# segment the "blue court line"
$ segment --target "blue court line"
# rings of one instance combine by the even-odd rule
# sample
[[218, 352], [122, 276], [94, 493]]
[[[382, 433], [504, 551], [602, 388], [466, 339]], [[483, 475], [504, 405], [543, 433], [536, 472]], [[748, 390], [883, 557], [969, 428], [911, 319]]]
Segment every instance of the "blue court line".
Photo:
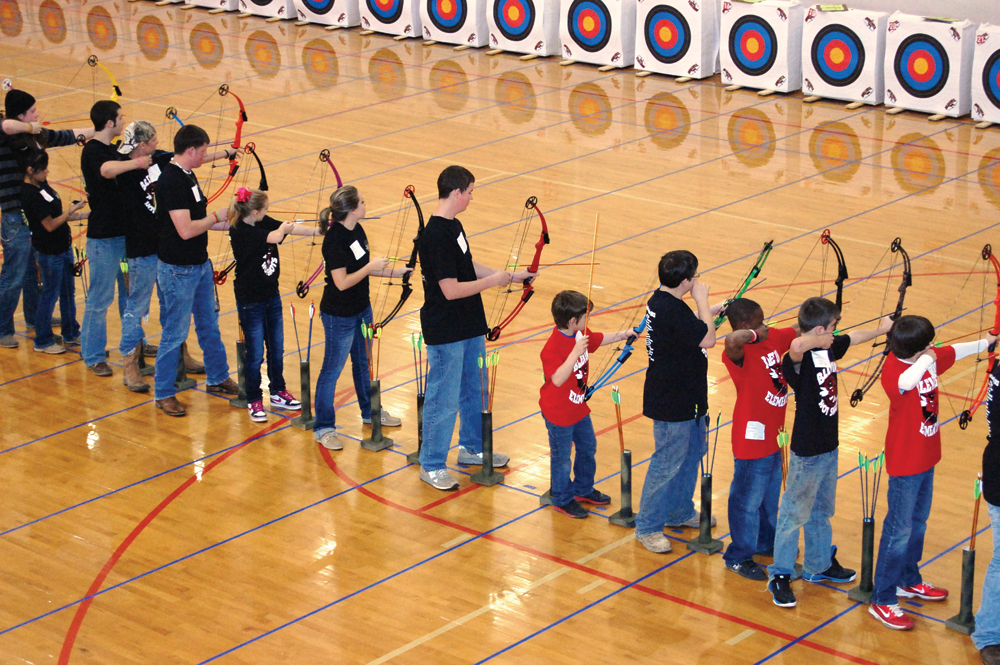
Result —
[[809, 631], [798, 637], [774, 652], [763, 659], [756, 662], [754, 665], [760, 665], [768, 661], [799, 643], [841, 617], [861, 606], [861, 603], [853, 603], [850, 607], [831, 618], [825, 621]]

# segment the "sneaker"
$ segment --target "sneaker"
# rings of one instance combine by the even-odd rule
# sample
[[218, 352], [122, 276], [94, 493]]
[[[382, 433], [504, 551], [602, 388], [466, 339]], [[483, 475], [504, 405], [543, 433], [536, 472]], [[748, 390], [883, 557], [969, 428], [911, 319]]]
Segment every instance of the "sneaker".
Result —
[[330, 431], [321, 436], [318, 440], [318, 443], [328, 450], [342, 450], [344, 446], [342, 441], [339, 438], [335, 431]]
[[63, 337], [63, 346], [80, 346], [80, 339], [79, 335], [75, 337]]
[[989, 645], [980, 650], [980, 655], [984, 665], [1000, 665], [1000, 645]]
[[836, 583], [845, 583], [853, 581], [856, 577], [856, 573], [854, 570], [845, 568], [840, 565], [836, 558], [837, 547], [833, 545], [832, 550], [830, 567], [825, 571], [821, 573], [804, 574], [803, 579], [810, 582], [830, 581]]
[[879, 620], [886, 626], [891, 629], [898, 630], [911, 630], [914, 626], [914, 620], [904, 613], [898, 604], [886, 605], [879, 605], [872, 603], [869, 608], [869, 614]]
[[66, 352], [65, 346], [58, 344], [52, 344], [47, 346], [43, 347], [34, 346], [34, 350], [37, 352], [56, 355], [57, 354], [61, 354]]
[[[398, 427], [402, 425], [401, 419], [390, 414], [384, 407], [381, 412], [381, 425], [384, 427]], [[362, 420], [363, 424], [371, 424], [371, 417], [363, 417]]]
[[643, 536], [636, 536], [637, 540], [642, 544], [644, 548], [651, 552], [664, 554], [672, 552], [672, 545], [669, 539], [662, 533], [654, 533]]
[[447, 491], [457, 490], [459, 486], [458, 481], [445, 469], [433, 471], [428, 471], [421, 467], [419, 474], [420, 479], [429, 484], [436, 489]]
[[267, 415], [263, 408], [262, 399], [249, 403], [247, 407], [250, 419], [254, 422], [267, 422]]
[[767, 571], [752, 560], [748, 560], [734, 564], [726, 564], [727, 568], [732, 571], [747, 579], [755, 581], [766, 581], [768, 577]]
[[569, 503], [563, 506], [552, 506], [555, 510], [576, 519], [588, 518], [589, 514], [576, 500], [571, 500]]
[[775, 576], [768, 582], [768, 589], [772, 595], [774, 604], [780, 607], [788, 608], [795, 607], [797, 603], [796, 598], [790, 586], [790, 575], [784, 574], [780, 574]]
[[113, 371], [107, 362], [102, 361], [88, 367], [89, 370], [99, 377], [109, 377], [113, 375]]
[[[696, 514], [695, 516], [680, 524], [666, 525], [671, 528], [700, 528], [700, 514]], [[717, 520], [715, 515], [711, 515], [711, 527], [715, 527], [717, 524]]]
[[[460, 446], [457, 461], [459, 465], [467, 466], [474, 465], [483, 465], [483, 453], [472, 453], [465, 448]], [[502, 468], [507, 466], [509, 462], [509, 456], [494, 452], [493, 455], [493, 468]]]
[[929, 583], [924, 582], [910, 587], [897, 587], [896, 592], [898, 596], [906, 598], [917, 598], [927, 601], [942, 601], [948, 598], [949, 592], [945, 589], [936, 587]]
[[608, 495], [602, 493], [595, 489], [592, 492], [585, 496], [575, 496], [575, 500], [578, 502], [583, 502], [595, 505], [609, 505], [611, 500]]
[[19, 343], [16, 337], [12, 335], [0, 337], [0, 347], [7, 348], [18, 348]]
[[294, 398], [292, 394], [286, 390], [283, 390], [276, 393], [271, 394], [270, 399], [271, 405], [276, 408], [290, 410], [301, 410], [301, 402]]

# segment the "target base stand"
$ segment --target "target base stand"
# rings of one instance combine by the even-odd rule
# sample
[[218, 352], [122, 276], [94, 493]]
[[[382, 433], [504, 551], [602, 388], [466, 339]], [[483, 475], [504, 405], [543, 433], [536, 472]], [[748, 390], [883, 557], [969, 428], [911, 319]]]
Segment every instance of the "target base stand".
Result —
[[971, 635], [975, 628], [975, 618], [973, 612], [973, 596], [975, 579], [975, 551], [965, 547], [963, 551], [963, 556], [961, 580], [960, 607], [959, 613], [944, 622], [947, 628], [965, 635]]
[[885, 111], [885, 115], [897, 115], [904, 112], [906, 109], [899, 107], [894, 107]]
[[236, 16], [239, 18], [248, 18], [254, 16], [252, 13], [247, 12], [243, 12], [239, 14]]
[[644, 78], [652, 75], [652, 71], [640, 71], [635, 74], [636, 77], [640, 78]]
[[418, 394], [416, 398], [417, 404], [417, 451], [410, 453], [406, 456], [408, 463], [413, 464], [419, 464], [420, 453], [422, 446], [422, 434], [423, 414], [425, 395]]
[[947, 116], [943, 114], [935, 114], [928, 117], [928, 121], [933, 122], [938, 122], [945, 119]]
[[275, 23], [287, 20], [285, 17], [274, 16], [276, 17], [270, 17], [265, 19], [266, 24], [267, 23]]
[[189, 11], [197, 8], [196, 7], [195, 5], [186, 5], [182, 7], [181, 6], [181, 11]]
[[393, 40], [399, 42], [407, 40], [411, 38], [411, 36], [409, 35], [397, 35], [393, 37]]
[[539, 498], [539, 505], [552, 505], [551, 487], [543, 493]]
[[368, 36], [376, 33], [375, 32], [374, 30], [363, 30], [358, 33], [363, 36]]
[[436, 40], [430, 39], [432, 40], [425, 40], [422, 42], [424, 46], [430, 46], [434, 45], [438, 43]]
[[864, 106], [866, 102], [857, 101], [849, 103], [845, 106], [846, 110], [855, 110]]
[[603, 65], [598, 68], [598, 71], [603, 73], [619, 69], [622, 69], [615, 65]]
[[311, 22], [307, 21], [298, 21], [293, 24], [297, 27], [299, 27], [306, 26], [311, 24]]
[[764, 89], [766, 90], [761, 90], [756, 93], [760, 97], [765, 97], [770, 96], [774, 94], [778, 91], [771, 89]]
[[229, 400], [230, 406], [241, 408], [246, 408], [248, 404], [246, 389], [245, 360], [245, 344], [241, 341], [236, 341], [236, 353], [238, 394]]
[[310, 364], [310, 360], [300, 360], [300, 384], [301, 408], [300, 415], [294, 418], [290, 421], [293, 426], [299, 429], [308, 431], [313, 429], [315, 424], [316, 419], [311, 410], [311, 385]]
[[222, 8], [217, 8], [208, 11], [208, 14], [213, 15], [215, 15], [223, 13], [228, 13], [226, 12], [230, 11]]
[[342, 26], [338, 25], [330, 25], [332, 26], [327, 26], [323, 29], [330, 32], [342, 29]]
[[462, 45], [458, 45], [453, 48], [454, 51], [459, 52], [470, 49], [474, 48], [474, 47], [468, 44], [460, 44]]
[[559, 63], [560, 66], [564, 67], [569, 66], [575, 64], [575, 60], [564, 60]]
[[875, 524], [873, 518], [863, 519], [862, 540], [862, 562], [860, 574], [859, 585], [849, 590], [848, 596], [852, 601], [864, 604], [869, 603], [874, 589], [873, 583], [874, 557], [874, 538]]
[[803, 103], [811, 104], [821, 100], [822, 99], [820, 96], [812, 95], [802, 98]]
[[692, 80], [693, 80], [692, 77], [687, 76], [683, 76], [675, 79], [674, 80], [675, 83], [680, 84], [686, 83]]
[[984, 121], [986, 122], [981, 122], [974, 125], [976, 129], [984, 130], [987, 129], [993, 125], [993, 123], [989, 121]]
[[504, 478], [504, 474], [494, 470], [493, 463], [493, 435], [492, 412], [482, 412], [482, 441], [483, 463], [480, 471], [473, 474], [470, 479], [473, 483], [486, 486], [492, 486], [501, 483]]
[[724, 90], [728, 92], [734, 92], [739, 90], [743, 88], [742, 87], [741, 85], [731, 85], [724, 88]]
[[380, 379], [371, 380], [370, 389], [371, 401], [371, 436], [361, 441], [361, 447], [369, 451], [378, 452], [390, 447], [393, 445], [392, 439], [383, 436], [381, 420], [382, 412], [380, 392]]
[[138, 360], [137, 360], [140, 373], [141, 376], [149, 376], [155, 374], [155, 367], [146, 363], [142, 350], [145, 345], [145, 341], [141, 338], [137, 348]]
[[194, 387], [197, 383], [194, 379], [187, 377], [184, 359], [185, 356], [186, 342], [181, 347], [176, 371], [175, 386], [176, 391], [183, 391]]
[[687, 542], [687, 549], [709, 555], [721, 551], [725, 545], [721, 540], [713, 539], [711, 533], [712, 475], [706, 473], [701, 476], [701, 498], [700, 529], [699, 536]]
[[492, 49], [485, 52], [487, 56], [494, 56], [502, 54], [504, 51], [501, 49]]
[[626, 449], [621, 454], [621, 509], [609, 516], [609, 523], [626, 528], [635, 528], [635, 516], [632, 508], [631, 451]]
[[519, 59], [520, 61], [524, 61], [526, 62], [540, 57], [539, 54], [533, 53], [532, 54], [528, 54], [520, 56]]

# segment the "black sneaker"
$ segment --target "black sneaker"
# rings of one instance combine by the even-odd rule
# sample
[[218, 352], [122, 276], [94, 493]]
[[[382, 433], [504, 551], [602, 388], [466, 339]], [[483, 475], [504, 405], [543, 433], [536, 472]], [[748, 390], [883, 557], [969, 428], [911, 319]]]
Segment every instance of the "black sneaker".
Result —
[[553, 506], [555, 510], [576, 519], [580, 519], [588, 517], [589, 513], [575, 500], [571, 500], [569, 503], [563, 506]]
[[790, 608], [796, 606], [796, 598], [790, 587], [790, 576], [786, 574], [780, 574], [773, 577], [768, 584], [768, 589], [772, 594], [774, 604], [780, 607]]
[[736, 573], [745, 578], [755, 581], [766, 581], [768, 578], [767, 571], [752, 560], [745, 561], [733, 564], [726, 564], [729, 570]]
[[842, 567], [836, 559], [837, 546], [833, 546], [831, 556], [831, 565], [827, 570], [821, 573], [809, 574], [802, 576], [807, 581], [814, 582], [829, 581], [835, 583], [847, 583], [856, 579], [856, 571]]
[[611, 500], [609, 496], [600, 492], [596, 489], [593, 489], [587, 496], [575, 496], [575, 500], [578, 502], [583, 502], [595, 505], [606, 505], [610, 504]]

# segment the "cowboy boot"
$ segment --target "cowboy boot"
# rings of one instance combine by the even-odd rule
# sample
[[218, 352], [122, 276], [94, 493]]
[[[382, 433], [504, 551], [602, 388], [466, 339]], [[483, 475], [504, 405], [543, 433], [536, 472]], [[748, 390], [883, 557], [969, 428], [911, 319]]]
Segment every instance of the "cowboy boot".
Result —
[[124, 356], [123, 383], [131, 392], [147, 392], [150, 387], [143, 378], [138, 367], [138, 360], [141, 350], [138, 346], [132, 352]]
[[184, 361], [185, 372], [191, 374], [205, 374], [206, 370], [204, 364], [193, 357], [189, 354], [187, 343], [183, 343], [181, 348]]

